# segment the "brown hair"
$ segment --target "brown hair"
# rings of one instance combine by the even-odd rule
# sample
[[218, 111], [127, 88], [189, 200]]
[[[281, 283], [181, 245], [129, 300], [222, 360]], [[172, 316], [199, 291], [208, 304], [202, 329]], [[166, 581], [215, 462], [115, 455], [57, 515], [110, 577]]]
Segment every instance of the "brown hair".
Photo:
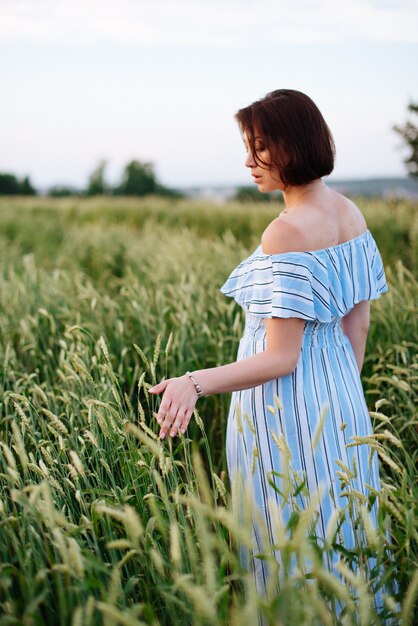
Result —
[[[277, 169], [284, 184], [294, 186], [306, 184], [316, 179], [331, 173], [334, 167], [335, 147], [333, 137], [319, 109], [309, 97], [301, 92], [289, 89], [279, 89], [271, 92], [261, 99], [246, 107], [239, 110], [235, 116], [243, 132], [247, 134], [250, 149], [256, 163], [272, 170]], [[257, 155], [256, 139], [262, 141], [270, 156], [270, 163], [263, 162]]]

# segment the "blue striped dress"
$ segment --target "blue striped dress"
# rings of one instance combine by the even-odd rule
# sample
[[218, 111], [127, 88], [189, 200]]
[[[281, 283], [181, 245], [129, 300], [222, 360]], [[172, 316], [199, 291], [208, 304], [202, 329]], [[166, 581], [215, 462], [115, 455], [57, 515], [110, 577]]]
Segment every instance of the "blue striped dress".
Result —
[[[287, 522], [298, 497], [284, 506], [279, 491], [283, 492], [284, 457], [283, 440], [290, 450], [292, 470], [306, 480], [307, 493], [312, 494], [322, 489], [315, 530], [317, 536], [325, 538], [328, 524], [335, 508], [342, 509], [348, 502], [341, 494], [345, 488], [337, 474], [341, 469], [336, 460], [355, 471], [350, 486], [369, 496], [368, 485], [379, 490], [379, 476], [376, 454], [369, 458], [370, 448], [366, 445], [347, 447], [353, 436], [366, 436], [372, 434], [372, 426], [351, 344], [342, 331], [341, 319], [360, 301], [376, 299], [387, 290], [382, 260], [371, 231], [367, 230], [358, 236], [341, 244], [324, 249], [306, 252], [289, 252], [271, 255], [263, 254], [261, 245], [233, 271], [221, 289], [223, 293], [235, 299], [245, 310], [245, 328], [239, 347], [237, 359], [243, 359], [266, 349], [265, 318], [302, 318], [305, 322], [301, 352], [295, 370], [290, 374], [253, 388], [233, 393], [227, 425], [227, 461], [231, 486], [243, 483], [250, 486], [252, 498], [264, 522], [264, 535], [254, 523], [252, 556], [265, 549], [262, 536], [267, 535], [272, 546], [277, 542], [275, 522], [272, 518], [269, 502], [275, 502], [281, 510], [283, 521]], [[265, 593], [268, 575], [267, 560], [252, 558], [251, 563], [259, 592]], [[348, 523], [342, 526], [345, 547], [351, 547], [355, 541], [352, 529]], [[331, 569], [339, 557], [335, 553], [328, 565]]]

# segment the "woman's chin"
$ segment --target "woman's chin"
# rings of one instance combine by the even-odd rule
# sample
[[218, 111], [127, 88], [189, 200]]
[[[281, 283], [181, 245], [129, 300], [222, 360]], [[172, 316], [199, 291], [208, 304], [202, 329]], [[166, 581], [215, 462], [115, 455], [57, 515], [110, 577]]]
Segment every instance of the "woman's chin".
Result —
[[259, 192], [264, 193], [268, 192], [270, 190], [266, 189], [266, 185], [261, 182], [256, 184]]

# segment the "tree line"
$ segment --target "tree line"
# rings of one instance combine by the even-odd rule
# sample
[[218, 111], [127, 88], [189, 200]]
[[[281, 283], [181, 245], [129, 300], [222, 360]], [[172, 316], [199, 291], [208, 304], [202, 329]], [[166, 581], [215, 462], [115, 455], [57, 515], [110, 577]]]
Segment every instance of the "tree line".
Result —
[[[106, 180], [105, 173], [107, 162], [102, 159], [89, 177], [85, 188], [81, 189], [65, 186], [53, 186], [47, 190], [47, 195], [54, 197], [61, 197], [74, 195], [91, 196], [99, 195], [132, 196], [139, 196], [156, 195], [168, 197], [181, 197], [182, 193], [162, 185], [158, 180], [152, 163], [135, 160], [130, 161], [125, 167], [120, 182], [113, 186]], [[28, 176], [21, 179], [10, 173], [0, 173], [0, 195], [37, 195], [38, 191], [32, 184]]]
[[[152, 163], [135, 160], [130, 161], [124, 168], [120, 183], [114, 186], [107, 183], [105, 175], [106, 161], [102, 159], [89, 177], [86, 189], [78, 190], [70, 187], [60, 186], [51, 187], [46, 194], [54, 197], [74, 195], [84, 195], [88, 196], [103, 195], [145, 196], [150, 195], [156, 195], [170, 197], [181, 197], [182, 193], [164, 186], [158, 181]], [[404, 162], [410, 175], [418, 178], [418, 124], [410, 119], [402, 126], [393, 126], [393, 130], [401, 136], [408, 149], [409, 153]], [[38, 195], [28, 176], [19, 179], [12, 173], [0, 173], [0, 195]], [[263, 195], [253, 188], [245, 187], [238, 192], [236, 199], [243, 201], [266, 200], [270, 199], [267, 194]], [[418, 103], [411, 102], [408, 106], [408, 112], [413, 116], [418, 116]]]
[[0, 173], [0, 194], [5, 195], [36, 195], [36, 190], [31, 183], [29, 177], [27, 176], [21, 179], [10, 173]]

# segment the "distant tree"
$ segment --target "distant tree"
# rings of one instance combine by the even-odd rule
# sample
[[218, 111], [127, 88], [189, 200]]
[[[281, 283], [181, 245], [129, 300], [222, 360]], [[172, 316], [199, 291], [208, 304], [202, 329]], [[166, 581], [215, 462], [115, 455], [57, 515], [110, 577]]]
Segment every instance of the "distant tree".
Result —
[[18, 180], [14, 175], [6, 173], [0, 173], [0, 193], [3, 195], [14, 195], [19, 194], [20, 188], [20, 184]]
[[166, 187], [160, 184], [157, 179], [154, 171], [154, 167], [152, 163], [133, 160], [126, 165], [123, 174], [121, 184], [113, 189], [113, 193], [116, 195], [139, 196], [156, 195], [173, 198], [180, 198], [184, 196], [181, 193]]
[[70, 186], [61, 185], [57, 185], [48, 189], [47, 195], [51, 197], [58, 197], [56, 198], [63, 197], [76, 196], [80, 196], [82, 192]]
[[0, 173], [0, 195], [36, 195], [36, 190], [32, 185], [29, 178], [27, 176], [22, 179], [18, 179], [15, 175], [8, 173]]
[[153, 165], [150, 163], [133, 160], [127, 164], [124, 170], [121, 184], [114, 189], [115, 195], [142, 196], [153, 194], [157, 191], [158, 185], [154, 171]]
[[[393, 129], [400, 134], [410, 150], [410, 154], [404, 161], [410, 174], [413, 176], [418, 177], [418, 126], [411, 121], [407, 121], [404, 126], [394, 126]], [[411, 102], [408, 106], [408, 110], [411, 114], [418, 115], [418, 103]]]
[[233, 198], [235, 200], [241, 202], [268, 202], [272, 200], [276, 200], [276, 201], [281, 199], [281, 195], [276, 192], [268, 193], [261, 193], [257, 188], [250, 186], [243, 186], [238, 189]]
[[21, 192], [19, 192], [23, 195], [36, 195], [36, 190], [32, 185], [28, 176], [24, 177], [21, 183]]
[[96, 168], [92, 173], [89, 178], [86, 193], [88, 196], [101, 195], [107, 193], [109, 187], [105, 180], [105, 169], [107, 164], [106, 160], [101, 160], [98, 164]]

